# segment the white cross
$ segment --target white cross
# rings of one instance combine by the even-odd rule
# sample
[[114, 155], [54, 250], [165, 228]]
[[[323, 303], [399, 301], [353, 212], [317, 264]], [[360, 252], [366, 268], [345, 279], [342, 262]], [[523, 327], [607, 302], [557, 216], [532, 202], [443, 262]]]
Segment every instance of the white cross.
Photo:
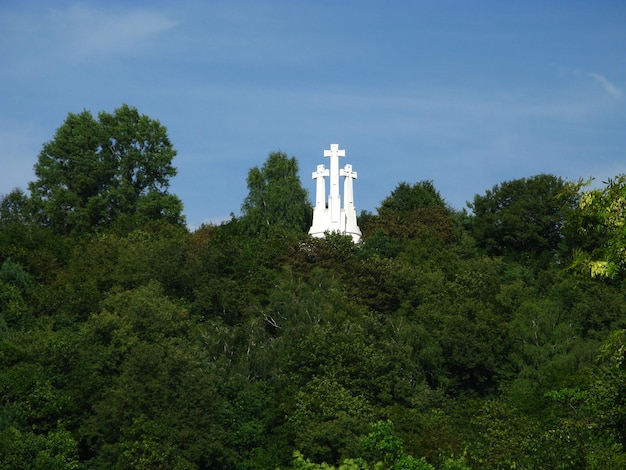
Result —
[[336, 228], [339, 229], [341, 208], [341, 199], [339, 187], [339, 157], [345, 157], [345, 150], [339, 150], [338, 144], [330, 144], [330, 150], [324, 150], [324, 157], [330, 157], [330, 188], [328, 206], [330, 214], [331, 229], [333, 224], [337, 226]]
[[346, 164], [343, 169], [340, 170], [340, 176], [344, 176], [348, 178], [357, 179], [357, 172], [352, 170], [352, 165], [350, 164]]
[[329, 170], [324, 168], [326, 167], [322, 164], [323, 165], [317, 165], [317, 171], [312, 173], [312, 179], [322, 178], [329, 175]]
[[330, 150], [324, 150], [324, 157], [345, 157], [345, 149], [339, 150], [338, 148], [338, 144], [331, 144], [330, 146]]

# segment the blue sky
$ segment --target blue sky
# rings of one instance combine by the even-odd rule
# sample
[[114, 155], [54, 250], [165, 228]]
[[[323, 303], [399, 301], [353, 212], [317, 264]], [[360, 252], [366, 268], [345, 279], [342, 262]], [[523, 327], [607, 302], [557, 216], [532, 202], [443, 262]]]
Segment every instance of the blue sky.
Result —
[[331, 143], [338, 143], [359, 175], [354, 184], [356, 210], [374, 211], [399, 183], [431, 180], [449, 204], [460, 210], [475, 196], [504, 181], [548, 172], [569, 180], [593, 176], [600, 181], [626, 172], [626, 3], [622, 1], [340, 1], [262, 1], [16, 1], [0, 0], [0, 195], [36, 179], [32, 169], [43, 143], [50, 140], [69, 112], [111, 112], [125, 102], [165, 125], [178, 154], [173, 163], [179, 170], [169, 189], [183, 200], [188, 223], [193, 228], [207, 221], [218, 222], [239, 211], [247, 192], [245, 179], [251, 166], [262, 166], [269, 152], [281, 150], [298, 159], [301, 179], [314, 201], [314, 181], [310, 178]]

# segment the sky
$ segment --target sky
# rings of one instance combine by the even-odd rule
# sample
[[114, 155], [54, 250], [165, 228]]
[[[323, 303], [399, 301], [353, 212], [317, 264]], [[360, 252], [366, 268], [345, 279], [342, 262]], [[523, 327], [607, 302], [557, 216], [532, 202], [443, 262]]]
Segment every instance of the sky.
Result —
[[181, 198], [189, 228], [225, 220], [233, 213], [238, 216], [247, 193], [246, 178], [251, 167], [262, 166], [270, 152], [281, 151], [298, 159], [300, 180], [314, 202], [315, 182], [311, 176], [333, 142], [347, 152], [341, 164], [350, 163], [359, 175], [353, 186], [356, 209], [374, 212], [399, 183], [430, 180], [451, 207], [461, 210], [476, 196], [506, 181], [547, 173], [569, 180], [593, 177], [599, 182], [626, 172], [626, 4], [623, 0], [565, 1], [369, 0], [129, 1], [0, 0], [0, 196], [36, 180], [33, 168], [43, 144], [50, 141], [69, 113], [112, 111], [125, 103], [163, 124], [178, 154], [172, 163], [179, 169], [168, 190]]

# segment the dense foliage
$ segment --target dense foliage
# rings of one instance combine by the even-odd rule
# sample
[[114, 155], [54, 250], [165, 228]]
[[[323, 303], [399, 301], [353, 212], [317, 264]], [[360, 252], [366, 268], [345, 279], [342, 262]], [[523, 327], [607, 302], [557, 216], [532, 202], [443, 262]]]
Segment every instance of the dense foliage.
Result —
[[45, 144], [34, 167], [37, 180], [30, 184], [32, 209], [38, 222], [60, 233], [86, 232], [120, 223], [134, 227], [152, 219], [161, 218], [174, 223], [182, 222], [181, 214], [182, 206], [178, 198], [167, 193], [170, 178], [176, 174], [176, 170], [172, 165], [172, 160], [176, 153], [167, 136], [165, 127], [127, 105], [123, 105], [112, 113], [100, 112], [97, 120], [87, 111], [77, 114], [69, 113], [67, 119], [57, 131], [53, 140]]
[[[308, 214], [294, 159], [275, 152], [262, 167], [250, 170], [243, 216], [189, 232], [175, 219], [123, 204], [133, 223], [100, 223], [118, 190], [127, 195], [122, 176], [110, 178], [93, 194], [84, 183], [74, 211], [30, 210], [42, 201], [41, 184], [31, 184], [31, 195], [17, 189], [0, 200], [0, 467], [8, 469], [155, 469], [277, 469], [488, 469], [492, 468], [617, 469], [626, 466], [626, 301], [621, 258], [611, 258], [613, 276], [599, 279], [571, 267], [581, 249], [597, 257], [621, 243], [619, 221], [606, 215], [613, 189], [585, 197], [550, 174], [503, 183], [473, 200], [474, 214], [449, 209], [430, 181], [398, 184], [375, 214], [361, 214], [362, 244], [335, 233], [318, 240], [306, 235]], [[84, 162], [63, 177], [80, 182], [99, 155], [69, 148], [66, 161]], [[608, 228], [586, 239], [593, 217], [603, 216]], [[138, 206], [151, 189], [129, 191]], [[90, 128], [98, 122], [81, 115], [70, 117]], [[94, 210], [95, 219], [67, 219]], [[162, 174], [173, 174], [166, 158]], [[40, 159], [36, 176], [45, 177]], [[55, 192], [43, 199], [53, 204]]]
[[249, 193], [242, 205], [242, 224], [247, 227], [250, 234], [266, 237], [273, 233], [288, 232], [301, 233], [309, 228], [312, 217], [312, 212], [307, 191], [302, 187], [298, 174], [298, 163], [294, 156], [290, 158], [283, 152], [271, 152], [262, 168], [255, 167], [250, 170], [247, 179], [247, 185]]
[[[588, 268], [594, 277], [614, 277], [624, 270], [626, 263], [626, 175], [620, 175], [616, 178], [608, 180], [604, 187], [591, 189], [585, 192], [580, 199], [578, 214], [579, 218], [578, 227], [587, 240], [597, 240], [595, 244], [586, 243], [576, 249], [575, 264]], [[582, 188], [589, 185], [592, 181], [571, 183], [569, 190], [576, 192]]]

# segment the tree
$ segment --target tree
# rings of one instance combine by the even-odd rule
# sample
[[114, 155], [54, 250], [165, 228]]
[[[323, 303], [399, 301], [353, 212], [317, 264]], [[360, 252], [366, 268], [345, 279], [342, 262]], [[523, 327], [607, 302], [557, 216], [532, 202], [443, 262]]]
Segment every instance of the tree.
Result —
[[[520, 413], [504, 401], [491, 398], [481, 402], [468, 401], [466, 406], [469, 405], [471, 416], [467, 421], [471, 430], [466, 443], [465, 456], [470, 468], [481, 468], [508, 469], [520, 468], [527, 469], [544, 468], [541, 459], [537, 457], [538, 436], [541, 436], [541, 429], [536, 421], [529, 417]], [[577, 465], [580, 462], [572, 462], [571, 466], [567, 467], [546, 465], [545, 468], [585, 468]]]
[[572, 456], [577, 457], [576, 468], [605, 469], [620, 469], [626, 466], [626, 454], [624, 450], [626, 443], [626, 408], [623, 397], [626, 391], [626, 368], [624, 363], [626, 347], [626, 330], [620, 329], [611, 333], [600, 348], [596, 364], [580, 370], [572, 387], [563, 388], [546, 393], [546, 397], [551, 400], [552, 414], [559, 418], [551, 423], [552, 427], [545, 435], [540, 456], [542, 464], [550, 468], [572, 468], [573, 464], [560, 466], [553, 464], [566, 457], [573, 462]]
[[12, 426], [0, 430], [0, 457], [2, 461], [2, 468], [8, 470], [28, 468], [36, 470], [74, 470], [79, 468], [77, 447], [76, 443], [68, 431], [61, 429], [42, 435], [37, 435], [32, 432], [20, 430]]
[[402, 182], [394, 189], [390, 195], [381, 202], [379, 212], [390, 210], [405, 212], [421, 208], [432, 206], [447, 207], [445, 202], [430, 180], [425, 180], [411, 185], [406, 182]]
[[[294, 451], [292, 468], [306, 470], [380, 470], [384, 469], [399, 470], [435, 470], [435, 467], [428, 463], [425, 458], [416, 458], [404, 452], [404, 444], [402, 440], [395, 432], [393, 422], [389, 421], [378, 421], [372, 425], [372, 432], [361, 439], [362, 452], [368, 456], [367, 460], [361, 457], [357, 458], [344, 458], [338, 466], [325, 463], [318, 464], [305, 457], [300, 451]], [[451, 469], [468, 470], [461, 459], [457, 460], [448, 459], [442, 468]]]
[[382, 203], [378, 209], [379, 215], [375, 220], [365, 224], [363, 228], [364, 237], [368, 243], [371, 236], [378, 232], [378, 240], [372, 240], [375, 245], [385, 233], [395, 240], [433, 238], [444, 241], [449, 240], [453, 232], [453, 221], [451, 217], [451, 211], [431, 181], [425, 180], [411, 185], [405, 182], [400, 183]]
[[378, 421], [372, 425], [372, 431], [363, 439], [362, 444], [365, 451], [370, 453], [376, 463], [372, 468], [389, 468], [393, 470], [436, 470], [423, 457], [418, 459], [405, 453], [403, 440], [396, 433], [392, 421], [388, 420], [386, 421]]
[[251, 233], [267, 236], [271, 233], [301, 233], [306, 231], [310, 224], [312, 211], [306, 190], [302, 187], [298, 174], [298, 163], [294, 156], [290, 158], [284, 152], [274, 152], [269, 154], [268, 158], [261, 168], [255, 167], [248, 172], [247, 183], [249, 193], [242, 206], [245, 223]]
[[102, 302], [102, 311], [89, 317], [76, 334], [80, 346], [76, 358], [77, 364], [67, 380], [75, 394], [73, 402], [81, 414], [80, 442], [88, 444], [81, 451], [89, 460], [87, 466], [91, 468], [233, 468], [217, 461], [225, 458], [223, 446], [223, 428], [219, 420], [225, 405], [216, 389], [218, 382], [211, 367], [205, 368], [212, 361], [194, 342], [189, 332], [194, 330], [187, 311], [166, 297], [157, 282], [136, 289], [114, 293]]
[[470, 220], [470, 229], [479, 246], [483, 247], [490, 255], [505, 256], [517, 260], [534, 260], [540, 263], [550, 261], [561, 252], [561, 245], [564, 239], [563, 228], [569, 212], [573, 210], [576, 202], [573, 194], [565, 198], [559, 198], [567, 185], [562, 179], [547, 173], [527, 178], [523, 178], [505, 182], [488, 190], [484, 196], [475, 195], [473, 203], [468, 204], [474, 213]]
[[[590, 189], [583, 194], [578, 205], [579, 225], [579, 231], [586, 237], [598, 242], [593, 246], [580, 247], [575, 260], [575, 264], [584, 266], [590, 273], [592, 277], [615, 277], [626, 267], [626, 224], [624, 223], [626, 214], [626, 175], [621, 175], [614, 179], [609, 179], [604, 188]], [[579, 182], [573, 186], [573, 190], [577, 191], [590, 181], [586, 183]]]
[[136, 226], [149, 220], [162, 219], [178, 224], [183, 222], [181, 201], [175, 196], [168, 194], [169, 179], [177, 173], [171, 162], [176, 153], [166, 133], [166, 128], [157, 121], [138, 113], [137, 109], [124, 104], [112, 114], [101, 111], [96, 119], [86, 110], [79, 114], [70, 113], [61, 127], [57, 129], [53, 140], [45, 144], [34, 167], [37, 180], [29, 184], [36, 221], [62, 234], [88, 232], [118, 224]]
[[0, 225], [4, 228], [11, 224], [24, 224], [28, 222], [27, 214], [28, 210], [29, 198], [23, 190], [17, 188], [0, 198]]

